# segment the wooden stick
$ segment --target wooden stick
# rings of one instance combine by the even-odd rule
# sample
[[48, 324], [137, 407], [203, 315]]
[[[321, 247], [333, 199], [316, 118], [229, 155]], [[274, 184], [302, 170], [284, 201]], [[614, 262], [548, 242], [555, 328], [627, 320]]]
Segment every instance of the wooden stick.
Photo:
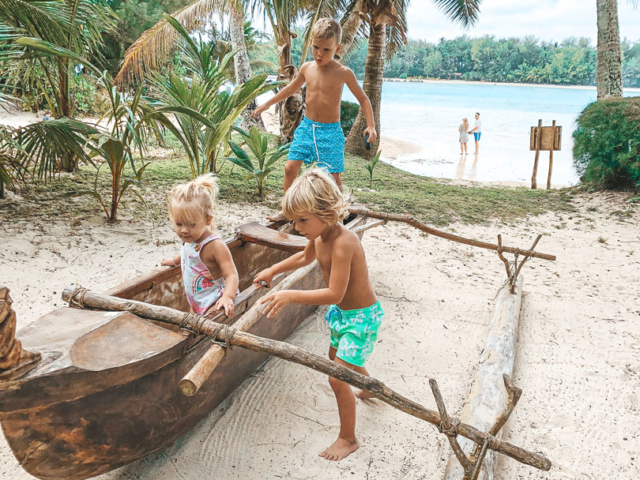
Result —
[[469, 474], [472, 467], [471, 463], [463, 451], [457, 440], [457, 435], [448, 433], [452, 425], [449, 417], [447, 413], [441, 393], [435, 379], [430, 379], [429, 383], [432, 390], [441, 419], [440, 431], [446, 435], [453, 451], [456, 457], [463, 468], [465, 475]]
[[536, 130], [537, 137], [536, 140], [536, 150], [531, 186], [532, 189], [537, 189], [537, 174], [539, 158], [540, 151], [542, 139], [542, 121], [543, 120], [539, 119], [538, 126]]
[[[420, 230], [432, 235], [454, 241], [460, 243], [496, 251], [499, 249], [498, 245], [467, 238], [441, 231], [426, 225], [418, 220], [414, 216], [399, 214], [393, 214], [382, 212], [374, 212], [362, 207], [350, 207], [349, 212], [355, 214], [360, 214], [366, 217], [406, 223]], [[534, 257], [554, 261], [556, 260], [556, 256], [527, 250], [524, 251], [517, 248], [509, 247], [504, 246], [502, 251], [510, 253], [519, 253], [525, 255], [530, 254]]]
[[[214, 343], [204, 355], [180, 381], [179, 386], [183, 394], [189, 396], [195, 395], [224, 357], [226, 353], [225, 347]], [[233, 324], [234, 329], [245, 332], [255, 325], [262, 317], [263, 312], [267, 305], [262, 303], [258, 300], [254, 305]], [[270, 293], [274, 293], [291, 288], [299, 279], [305, 276], [318, 266], [315, 260], [313, 263], [294, 272], [286, 277], [271, 289]]]
[[[275, 356], [305, 366], [372, 393], [375, 397], [397, 409], [437, 426], [441, 423], [440, 414], [406, 398], [389, 388], [383, 383], [375, 378], [362, 375], [327, 359], [290, 344], [260, 337], [244, 332], [237, 332], [229, 340], [229, 344], [240, 346], [246, 349]], [[127, 311], [146, 318], [181, 326], [201, 335], [206, 335], [219, 340], [225, 340], [224, 330], [226, 326], [195, 314], [188, 314], [168, 307], [153, 305], [92, 292], [79, 287], [67, 287], [62, 294], [62, 299], [69, 302], [71, 306], [82, 308], [93, 308], [111, 311]], [[550, 470], [551, 462], [542, 455], [533, 453], [504, 441], [489, 436], [470, 425], [460, 423], [457, 427], [457, 433], [477, 443], [483, 443], [488, 437], [491, 441], [490, 448], [523, 463], [545, 471]], [[459, 419], [452, 419], [452, 423], [457, 423]]]
[[556, 120], [553, 120], [552, 125], [552, 139], [550, 153], [549, 168], [548, 172], [547, 185], [547, 189], [551, 189], [551, 181], [553, 165], [553, 156], [555, 144], [555, 134]]

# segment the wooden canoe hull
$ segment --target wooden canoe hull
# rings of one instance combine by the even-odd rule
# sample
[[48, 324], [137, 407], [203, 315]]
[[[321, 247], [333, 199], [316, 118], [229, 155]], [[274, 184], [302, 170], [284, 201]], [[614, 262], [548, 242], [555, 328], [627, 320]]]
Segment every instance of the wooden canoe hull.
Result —
[[[36, 369], [17, 380], [0, 383], [0, 424], [10, 447], [23, 468], [36, 477], [47, 480], [79, 480], [102, 474], [142, 458], [171, 444], [204, 418], [266, 360], [268, 356], [239, 348], [231, 349], [196, 395], [189, 397], [181, 393], [179, 382], [211, 346], [209, 339], [183, 334], [172, 327], [141, 319], [133, 314], [72, 309], [65, 307], [49, 313], [18, 333], [25, 348], [42, 353], [42, 360]], [[290, 256], [301, 241], [291, 241], [291, 249], [244, 240], [240, 234], [227, 241], [239, 273], [241, 294], [236, 298], [236, 316], [234, 320], [215, 317], [219, 322], [232, 323], [267, 291], [250, 285], [256, 273]], [[166, 268], [131, 280], [109, 291], [111, 295], [189, 311], [178, 268]], [[248, 331], [256, 335], [284, 341], [316, 307], [307, 305], [291, 304], [273, 319], [262, 318]], [[294, 284], [293, 289], [307, 290], [322, 287], [321, 270], [317, 267]], [[363, 217], [354, 217], [349, 224], [349, 229], [365, 223]]]
[[[66, 402], [0, 415], [3, 431], [16, 457], [26, 471], [40, 479], [83, 479], [104, 473], [137, 460], [171, 444], [206, 416], [227, 397], [261, 364], [268, 356], [237, 348], [230, 350], [217, 369], [194, 397], [186, 397], [181, 392], [177, 384], [212, 344], [205, 338], [174, 361], [152, 373], [119, 386]], [[285, 340], [316, 307], [306, 305], [289, 305], [277, 318], [259, 322], [249, 331], [257, 335], [280, 340]], [[322, 281], [321, 273], [317, 270], [297, 283], [295, 289], [311, 289], [319, 287]]]

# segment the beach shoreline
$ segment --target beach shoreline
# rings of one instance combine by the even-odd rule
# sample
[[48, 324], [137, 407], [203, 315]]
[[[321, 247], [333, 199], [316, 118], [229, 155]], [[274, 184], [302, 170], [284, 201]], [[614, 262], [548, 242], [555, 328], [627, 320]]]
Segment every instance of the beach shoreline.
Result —
[[[431, 84], [454, 85], [506, 86], [511, 87], [555, 88], [575, 90], [596, 90], [596, 86], [586, 85], [560, 85], [544, 84], [522, 83], [495, 82], [481, 81], [457, 80], [428, 79], [414, 78], [401, 79], [400, 78], [384, 78], [383, 81], [391, 83], [422, 83]], [[632, 87], [623, 87], [623, 91], [627, 91], [636, 93], [640, 93], [640, 88]]]

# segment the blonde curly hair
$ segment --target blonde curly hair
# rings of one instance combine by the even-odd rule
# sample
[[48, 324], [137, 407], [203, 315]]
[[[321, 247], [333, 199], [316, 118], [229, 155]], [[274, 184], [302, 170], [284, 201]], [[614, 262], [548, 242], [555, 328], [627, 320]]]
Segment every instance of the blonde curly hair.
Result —
[[282, 203], [282, 209], [285, 216], [292, 221], [294, 216], [301, 216], [308, 213], [312, 213], [328, 224], [335, 224], [347, 217], [349, 203], [346, 197], [340, 190], [333, 179], [324, 169], [314, 168], [308, 170], [295, 181], [285, 194]]
[[199, 218], [205, 218], [209, 217], [213, 218], [215, 209], [215, 202], [218, 192], [217, 180], [213, 174], [205, 174], [187, 183], [177, 185], [170, 191], [168, 205], [169, 215], [172, 221], [175, 221], [174, 216], [174, 207], [180, 205], [182, 212], [183, 220], [190, 223], [194, 223]]

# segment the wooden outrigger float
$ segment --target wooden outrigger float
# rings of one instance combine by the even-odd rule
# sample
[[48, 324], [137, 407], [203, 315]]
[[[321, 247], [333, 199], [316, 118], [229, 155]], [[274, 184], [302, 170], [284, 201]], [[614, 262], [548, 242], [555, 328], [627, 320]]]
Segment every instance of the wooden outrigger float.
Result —
[[[389, 389], [381, 381], [360, 375], [334, 363], [282, 342], [316, 307], [292, 303], [270, 321], [257, 321], [262, 315], [253, 304], [270, 290], [251, 284], [257, 272], [303, 249], [307, 239], [291, 234], [291, 225], [250, 223], [240, 227], [236, 236], [227, 241], [240, 276], [240, 294], [236, 299], [236, 314], [230, 319], [219, 313], [208, 318], [190, 314], [182, 286], [179, 267], [166, 268], [127, 282], [101, 296], [82, 289], [66, 290], [62, 297], [76, 308], [62, 308], [47, 314], [20, 332], [23, 353], [11, 351], [14, 358], [26, 359], [0, 374], [0, 424], [13, 453], [26, 471], [40, 479], [83, 479], [104, 473], [144, 457], [173, 443], [217, 406], [271, 354], [312, 368], [368, 390], [394, 407], [438, 426], [446, 435], [461, 435], [483, 446], [482, 451], [494, 450], [546, 471], [551, 463], [540, 455], [529, 452], [448, 417], [434, 381], [433, 386], [440, 412], [429, 410]], [[287, 288], [312, 289], [320, 287], [323, 278], [317, 266], [274, 278], [274, 285], [286, 281]], [[366, 217], [379, 215], [359, 208], [346, 221], [347, 227], [360, 235], [367, 229], [396, 218], [390, 218], [366, 225]], [[0, 335], [5, 314], [15, 322], [7, 290], [0, 287]], [[243, 347], [218, 353], [215, 341]], [[241, 320], [246, 314], [254, 319], [248, 322]], [[476, 461], [479, 470], [484, 453]], [[477, 245], [493, 249], [491, 244]], [[231, 327], [238, 322], [243, 328]], [[3, 349], [0, 342], [0, 364]]]

